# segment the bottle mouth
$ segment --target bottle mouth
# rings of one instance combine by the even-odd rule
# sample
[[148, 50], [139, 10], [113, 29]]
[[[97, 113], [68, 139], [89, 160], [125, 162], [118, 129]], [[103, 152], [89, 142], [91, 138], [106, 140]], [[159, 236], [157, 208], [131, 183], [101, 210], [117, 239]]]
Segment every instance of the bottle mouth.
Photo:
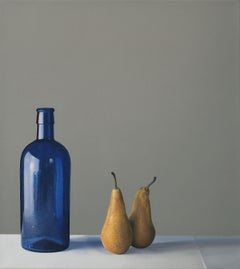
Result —
[[37, 121], [36, 119], [37, 124], [45, 124], [49, 123], [50, 124], [54, 123], [54, 115], [53, 115], [55, 110], [54, 108], [48, 107], [41, 107], [36, 109], [37, 113]]
[[47, 111], [52, 112], [56, 111], [55, 110], [54, 108], [50, 107], [39, 107], [41, 108], [37, 108], [36, 111], [39, 112], [49, 112]]

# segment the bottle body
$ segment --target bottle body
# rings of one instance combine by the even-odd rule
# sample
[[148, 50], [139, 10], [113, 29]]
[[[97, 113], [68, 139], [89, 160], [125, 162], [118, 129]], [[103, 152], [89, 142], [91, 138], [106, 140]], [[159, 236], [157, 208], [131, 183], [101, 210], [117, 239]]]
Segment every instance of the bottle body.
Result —
[[[40, 252], [51, 252], [65, 250], [69, 245], [70, 193], [70, 167], [71, 163], [69, 154], [65, 147], [53, 139], [53, 134], [47, 137], [44, 135], [40, 137], [39, 132], [45, 128], [50, 128], [50, 135], [53, 130], [53, 123], [40, 123], [47, 126], [38, 128], [37, 139], [27, 146], [22, 153], [20, 163], [20, 173], [21, 227], [21, 235], [22, 247], [28, 250]], [[49, 131], [44, 133], [49, 135]]]

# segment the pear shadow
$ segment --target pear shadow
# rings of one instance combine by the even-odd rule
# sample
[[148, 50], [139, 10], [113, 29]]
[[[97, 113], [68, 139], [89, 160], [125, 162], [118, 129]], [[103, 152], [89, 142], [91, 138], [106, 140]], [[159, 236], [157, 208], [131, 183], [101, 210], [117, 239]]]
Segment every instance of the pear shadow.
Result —
[[103, 246], [99, 237], [100, 236], [93, 236], [89, 237], [89, 236], [86, 237], [82, 236], [78, 236], [80, 237], [71, 238], [69, 248], [66, 250], [70, 251], [80, 249], [102, 249], [103, 247]]
[[195, 237], [195, 240], [198, 246], [201, 247], [214, 247], [212, 248], [219, 247], [225, 247], [240, 246], [240, 238], [239, 236], [235, 237], [217, 237], [211, 236], [213, 237]]
[[145, 248], [138, 248], [132, 247], [129, 249], [129, 253], [136, 254], [142, 254], [144, 251], [144, 254], [148, 254], [159, 253], [157, 254], [168, 252], [175, 252], [187, 250], [192, 249], [193, 245], [193, 242], [188, 240], [183, 240], [183, 241], [159, 242], [154, 242], [149, 246]]
[[[127, 254], [129, 255], [134, 254], [150, 254], [159, 253], [157, 254], [168, 252], [175, 252], [187, 250], [192, 249], [195, 244], [193, 244], [193, 241], [189, 240], [185, 239], [187, 240], [178, 240], [170, 241], [154, 242], [149, 246], [145, 248], [136, 248], [132, 246], [129, 249], [124, 255]], [[100, 252], [106, 253], [106, 251], [103, 246], [100, 238], [97, 234], [96, 236], [80, 236], [72, 238], [71, 238], [69, 247], [67, 251], [94, 249], [99, 251]]]

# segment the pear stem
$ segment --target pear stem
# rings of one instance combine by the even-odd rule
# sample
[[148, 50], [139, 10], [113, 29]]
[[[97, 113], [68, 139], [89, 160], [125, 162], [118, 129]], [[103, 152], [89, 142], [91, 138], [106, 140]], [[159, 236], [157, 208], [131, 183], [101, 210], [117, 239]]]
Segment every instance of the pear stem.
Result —
[[115, 185], [115, 189], [117, 189], [118, 188], [117, 183], [116, 176], [114, 172], [111, 172], [111, 173], [114, 178]]
[[144, 188], [149, 189], [150, 186], [156, 181], [157, 177], [154, 177], [152, 181]]

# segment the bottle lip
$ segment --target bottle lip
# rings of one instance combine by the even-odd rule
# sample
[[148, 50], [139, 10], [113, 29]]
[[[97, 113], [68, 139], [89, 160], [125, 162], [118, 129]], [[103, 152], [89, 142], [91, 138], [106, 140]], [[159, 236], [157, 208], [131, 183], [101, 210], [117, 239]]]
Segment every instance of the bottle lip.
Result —
[[50, 107], [39, 107], [41, 108], [37, 108], [36, 111], [39, 112], [45, 112], [50, 111], [54, 112], [56, 110], [54, 108]]
[[53, 124], [54, 122], [54, 117], [53, 113], [55, 110], [54, 108], [48, 107], [41, 107], [36, 109], [37, 111], [37, 116], [36, 123], [39, 124]]

